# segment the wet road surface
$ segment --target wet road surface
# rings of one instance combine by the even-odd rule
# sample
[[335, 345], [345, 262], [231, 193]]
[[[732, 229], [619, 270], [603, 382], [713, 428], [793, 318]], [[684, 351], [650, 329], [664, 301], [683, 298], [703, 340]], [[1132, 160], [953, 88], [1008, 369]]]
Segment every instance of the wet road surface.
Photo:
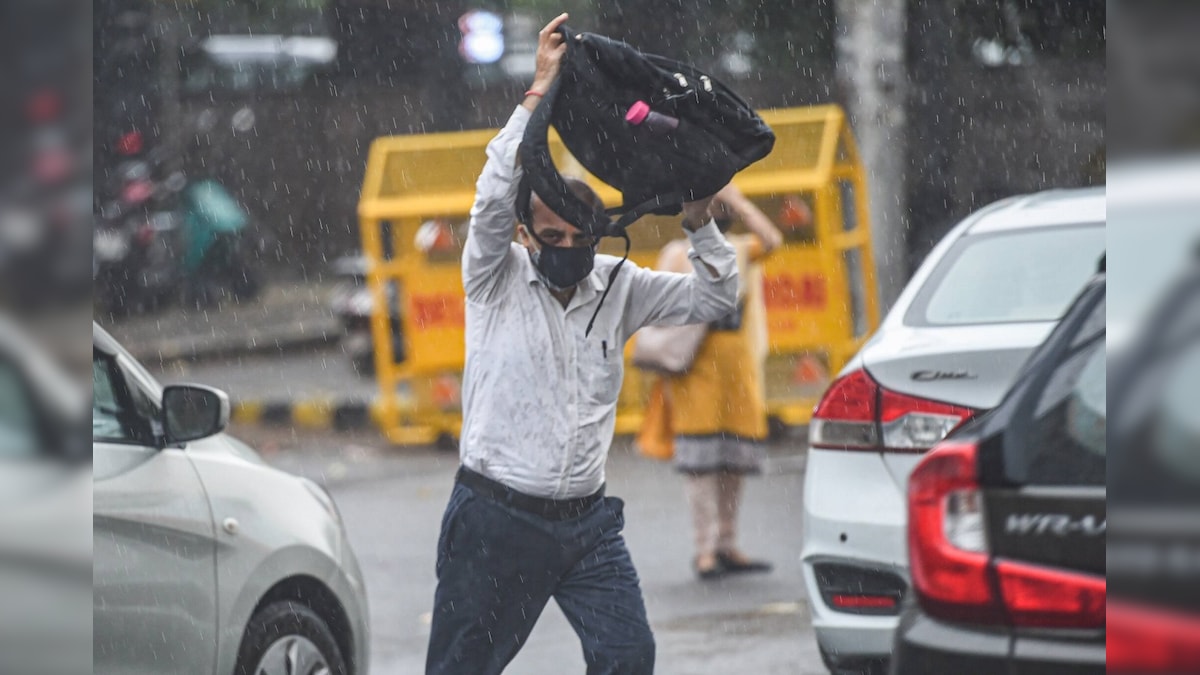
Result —
[[[804, 459], [803, 448], [792, 443], [774, 447], [765, 475], [749, 480], [741, 520], [743, 550], [776, 564], [773, 574], [737, 577], [701, 583], [691, 575], [691, 532], [680, 479], [668, 465], [635, 456], [626, 442], [618, 441], [608, 463], [608, 493], [625, 499], [627, 527], [625, 535], [639, 573], [658, 647], [658, 674], [824, 674], [809, 623], [798, 559], [801, 542], [801, 505]], [[341, 435], [253, 428], [233, 430], [277, 466], [324, 482], [336, 499], [366, 576], [372, 619], [372, 673], [420, 673], [423, 668], [433, 591], [435, 547], [442, 513], [457, 466], [456, 454], [427, 449], [391, 449], [373, 434]], [[579, 642], [556, 605], [551, 601], [524, 649], [506, 672], [533, 675], [585, 672]]]

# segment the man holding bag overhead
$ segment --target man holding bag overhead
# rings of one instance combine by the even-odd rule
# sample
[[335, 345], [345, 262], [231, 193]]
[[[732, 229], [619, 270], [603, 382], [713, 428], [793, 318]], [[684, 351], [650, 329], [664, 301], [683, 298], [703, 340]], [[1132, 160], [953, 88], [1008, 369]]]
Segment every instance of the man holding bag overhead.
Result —
[[[430, 674], [499, 674], [521, 648], [549, 599], [554, 598], [581, 639], [589, 674], [653, 673], [655, 651], [637, 575], [623, 538], [623, 502], [604, 493], [605, 463], [612, 439], [626, 340], [644, 325], [702, 323], [716, 320], [735, 309], [738, 283], [735, 253], [707, 214], [710, 198], [684, 205], [682, 221], [691, 243], [695, 272], [688, 274], [656, 272], [628, 264], [610, 280], [617, 257], [596, 254], [597, 241], [549, 209], [535, 193], [513, 240], [514, 213], [522, 170], [517, 164], [517, 150], [531, 113], [557, 76], [566, 46], [558, 29], [567, 18], [564, 13], [540, 31], [536, 74], [532, 88], [487, 149], [488, 159], [479, 180], [462, 262], [466, 299], [466, 365], [464, 373], [461, 466], [441, 527], [436, 566], [438, 579], [426, 671]], [[567, 181], [573, 194], [601, 211], [600, 200], [581, 181]], [[586, 327], [599, 306], [591, 332]]]

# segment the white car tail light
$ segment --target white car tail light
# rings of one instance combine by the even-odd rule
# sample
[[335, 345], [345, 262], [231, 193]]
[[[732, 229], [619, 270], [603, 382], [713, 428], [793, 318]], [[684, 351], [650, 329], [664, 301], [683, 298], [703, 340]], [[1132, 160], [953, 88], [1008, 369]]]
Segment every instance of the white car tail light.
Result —
[[882, 388], [865, 370], [858, 369], [840, 378], [831, 385], [815, 410], [810, 425], [810, 445], [815, 448], [830, 449], [912, 452], [923, 452], [941, 440], [953, 429], [976, 413], [970, 408], [919, 398]]

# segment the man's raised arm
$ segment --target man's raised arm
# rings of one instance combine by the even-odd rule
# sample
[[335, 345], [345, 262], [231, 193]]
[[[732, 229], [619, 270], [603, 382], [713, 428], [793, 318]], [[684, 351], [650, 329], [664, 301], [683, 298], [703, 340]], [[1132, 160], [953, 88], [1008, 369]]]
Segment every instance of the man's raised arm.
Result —
[[516, 197], [522, 175], [522, 169], [517, 166], [517, 151], [532, 111], [557, 77], [566, 47], [558, 28], [568, 17], [564, 12], [540, 31], [534, 81], [523, 102], [514, 112], [500, 132], [487, 146], [487, 161], [477, 182], [475, 200], [471, 210], [469, 229], [462, 260], [463, 280], [468, 300], [485, 300], [501, 274], [512, 244]]
[[516, 195], [521, 177], [521, 170], [517, 165], [517, 150], [530, 114], [524, 107], [518, 107], [500, 132], [487, 146], [487, 161], [477, 182], [475, 198], [470, 214], [469, 230], [462, 257], [463, 279], [467, 297], [474, 300], [483, 299], [500, 275], [512, 242]]
[[710, 322], [723, 318], [737, 308], [738, 276], [735, 248], [727, 241], [712, 220], [700, 227], [691, 227], [685, 211], [684, 221], [691, 246], [689, 253], [694, 270], [689, 274], [654, 271], [635, 267], [632, 283], [630, 309], [627, 317], [629, 334], [646, 325], [679, 325]]

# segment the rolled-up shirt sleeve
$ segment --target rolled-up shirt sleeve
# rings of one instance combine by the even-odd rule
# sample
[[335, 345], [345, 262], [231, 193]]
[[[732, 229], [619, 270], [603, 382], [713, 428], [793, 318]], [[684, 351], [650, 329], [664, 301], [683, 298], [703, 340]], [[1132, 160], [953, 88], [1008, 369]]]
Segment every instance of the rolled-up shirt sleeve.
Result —
[[517, 107], [504, 127], [489, 143], [486, 150], [487, 160], [476, 184], [476, 195], [470, 214], [469, 230], [462, 258], [462, 270], [464, 286], [468, 300], [483, 300], [489, 297], [504, 269], [512, 245], [515, 216], [515, 204], [522, 171], [517, 164], [517, 151], [531, 114], [525, 107]]
[[682, 325], [714, 321], [723, 318], [737, 308], [738, 275], [735, 249], [722, 235], [711, 220], [708, 224], [688, 234], [691, 246], [688, 254], [694, 269], [689, 275], [636, 268], [631, 283], [630, 299], [627, 317], [629, 334], [646, 325]]

